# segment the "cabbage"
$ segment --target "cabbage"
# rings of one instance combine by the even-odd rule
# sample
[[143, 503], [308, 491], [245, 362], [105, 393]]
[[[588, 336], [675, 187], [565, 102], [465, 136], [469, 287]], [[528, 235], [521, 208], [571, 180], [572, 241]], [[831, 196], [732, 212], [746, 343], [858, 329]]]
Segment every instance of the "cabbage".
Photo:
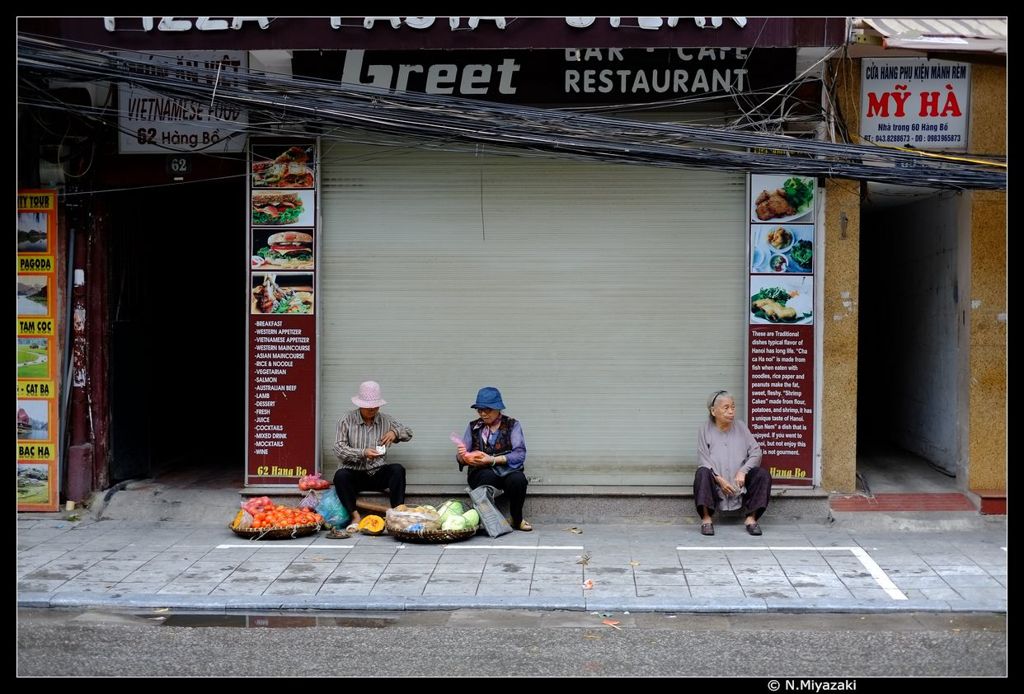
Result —
[[463, 514], [464, 508], [461, 502], [454, 500], [448, 500], [440, 507], [439, 512], [440, 519], [442, 523], [448, 518], [452, 516], [460, 516]]
[[461, 515], [451, 515], [442, 523], [442, 530], [448, 531], [459, 530], [463, 530], [469, 527], [466, 518]]

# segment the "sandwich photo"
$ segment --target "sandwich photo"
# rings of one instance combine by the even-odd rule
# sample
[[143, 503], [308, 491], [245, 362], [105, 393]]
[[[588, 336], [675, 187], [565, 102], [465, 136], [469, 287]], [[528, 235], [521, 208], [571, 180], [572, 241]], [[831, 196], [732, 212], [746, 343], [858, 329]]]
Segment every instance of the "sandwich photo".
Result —
[[257, 187], [280, 188], [312, 188], [314, 184], [314, 177], [310, 159], [310, 147], [293, 146], [274, 158], [260, 161], [254, 161], [252, 165], [252, 186]]
[[314, 265], [313, 250], [313, 238], [312, 234], [295, 231], [287, 231], [270, 234], [266, 240], [266, 244], [257, 251], [252, 259], [252, 267], [259, 267], [295, 269], [312, 269]]
[[252, 192], [252, 224], [257, 225], [280, 225], [297, 223], [303, 211], [303, 202], [301, 197], [296, 193], [262, 192]]

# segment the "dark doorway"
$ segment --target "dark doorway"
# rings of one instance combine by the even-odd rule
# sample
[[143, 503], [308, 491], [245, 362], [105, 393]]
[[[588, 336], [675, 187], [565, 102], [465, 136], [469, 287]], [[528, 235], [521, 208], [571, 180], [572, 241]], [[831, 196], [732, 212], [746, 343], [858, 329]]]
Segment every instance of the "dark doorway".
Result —
[[955, 194], [906, 189], [894, 191], [888, 202], [863, 207], [861, 226], [858, 371], [858, 436], [857, 459], [858, 486], [871, 493], [948, 492], [957, 490], [962, 461], [960, 421], [961, 413], [962, 307], [959, 261], [958, 218], [961, 201]]
[[219, 475], [235, 471], [239, 483], [243, 476], [245, 392], [245, 313], [242, 301], [246, 265], [245, 182], [242, 176], [224, 181], [137, 189], [119, 194], [112, 220], [110, 310], [111, 481], [206, 470]]

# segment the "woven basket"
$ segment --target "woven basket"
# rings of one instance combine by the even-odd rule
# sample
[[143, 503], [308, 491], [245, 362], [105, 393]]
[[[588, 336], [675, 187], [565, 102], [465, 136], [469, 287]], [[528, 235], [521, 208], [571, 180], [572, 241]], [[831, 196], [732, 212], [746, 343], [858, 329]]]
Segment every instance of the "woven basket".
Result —
[[228, 526], [236, 535], [252, 540], [275, 540], [299, 538], [313, 534], [319, 531], [323, 527], [319, 524], [309, 524], [287, 528], [278, 528], [244, 529]]
[[403, 542], [422, 543], [449, 543], [462, 541], [471, 537], [476, 534], [478, 528], [473, 528], [461, 530], [450, 530], [410, 531], [391, 528], [387, 530], [390, 535]]

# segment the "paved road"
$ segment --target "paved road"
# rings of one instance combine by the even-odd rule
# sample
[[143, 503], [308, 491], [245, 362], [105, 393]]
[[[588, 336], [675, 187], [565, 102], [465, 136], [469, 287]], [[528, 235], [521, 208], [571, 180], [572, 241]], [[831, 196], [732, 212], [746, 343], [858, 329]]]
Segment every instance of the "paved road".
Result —
[[281, 676], [682, 676], [723, 677], [741, 675], [767, 677], [968, 676], [1003, 676], [1007, 671], [1005, 616], [964, 614], [790, 615], [782, 614], [708, 615], [650, 613], [610, 615], [620, 629], [601, 624], [606, 615], [576, 612], [475, 610], [390, 613], [380, 612], [237, 615], [211, 614], [187, 615], [161, 609], [129, 613], [32, 609], [18, 611], [18, 675], [137, 676], [179, 675]]

